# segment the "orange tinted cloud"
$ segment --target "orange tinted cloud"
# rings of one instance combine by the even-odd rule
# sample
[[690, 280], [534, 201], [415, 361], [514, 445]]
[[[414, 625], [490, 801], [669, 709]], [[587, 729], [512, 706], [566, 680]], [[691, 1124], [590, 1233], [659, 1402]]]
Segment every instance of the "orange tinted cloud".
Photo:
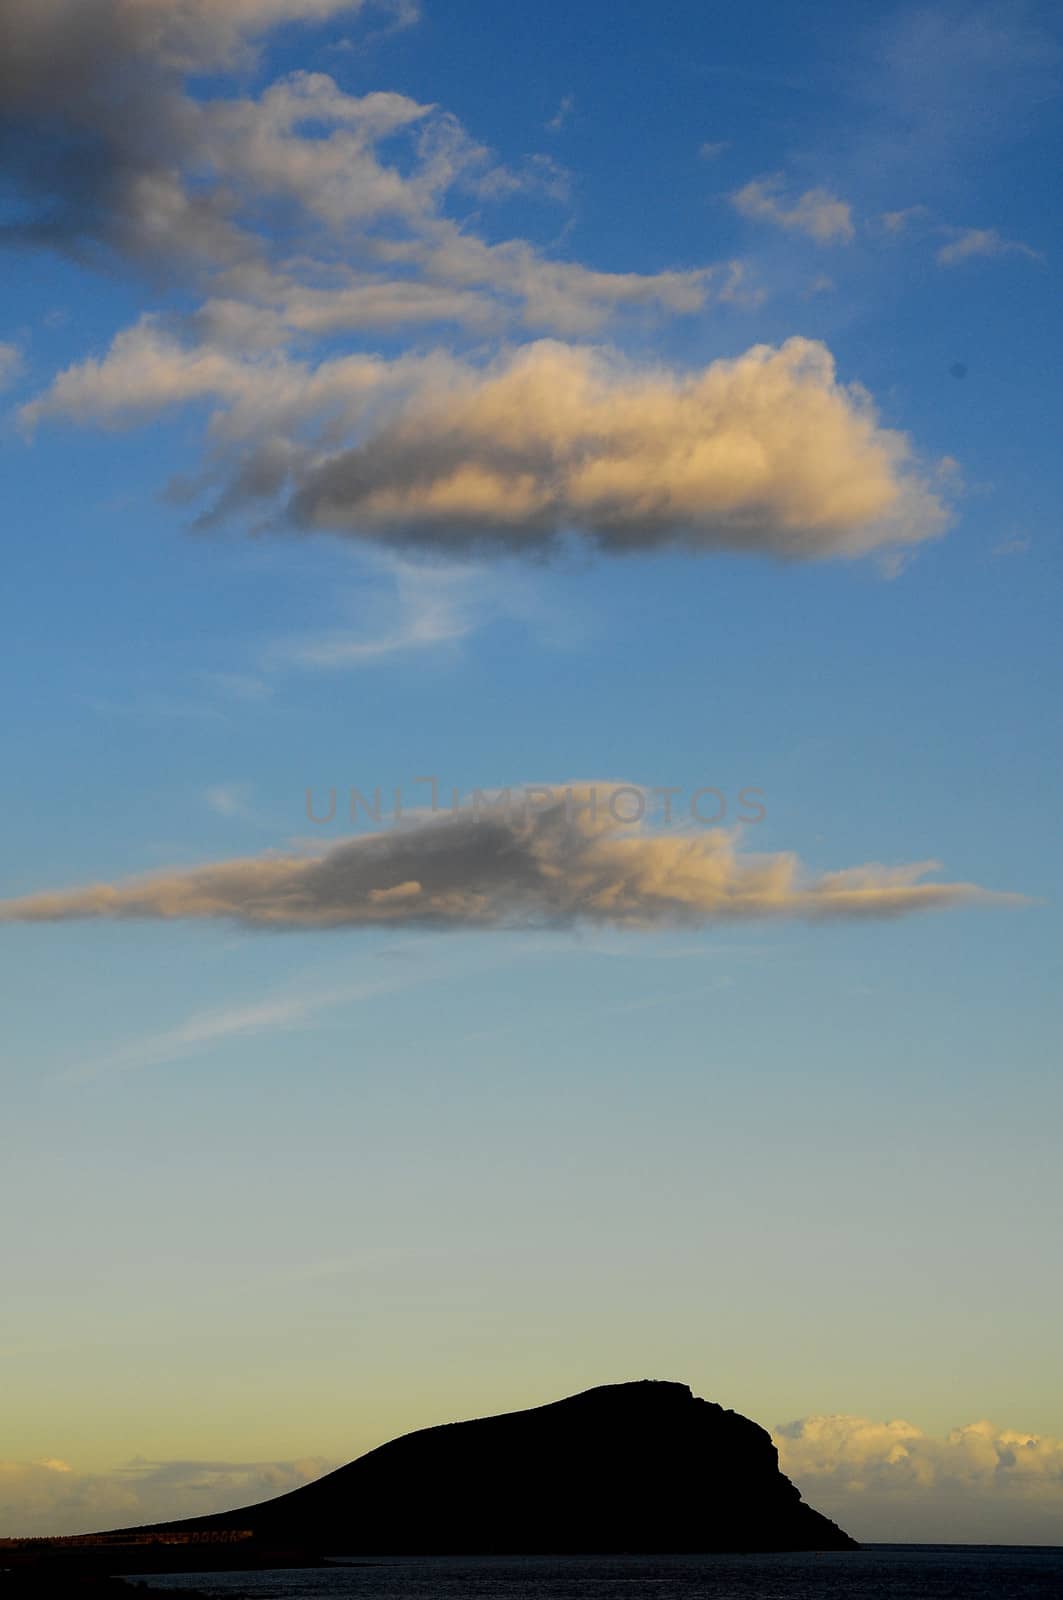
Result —
[[[257, 928], [282, 929], [415, 925], [454, 928], [596, 925], [635, 928], [693, 925], [732, 919], [891, 917], [974, 902], [1015, 901], [968, 883], [927, 881], [935, 862], [889, 867], [872, 864], [818, 875], [807, 872], [791, 853], [755, 854], [742, 851], [734, 831], [719, 828], [669, 833], [590, 822], [563, 798], [537, 809], [488, 810], [433, 817], [377, 834], [350, 839], [314, 856], [262, 855], [0, 902], [1, 922], [46, 922], [85, 918], [226, 919]], [[597, 785], [599, 798], [609, 795], [612, 785]]]

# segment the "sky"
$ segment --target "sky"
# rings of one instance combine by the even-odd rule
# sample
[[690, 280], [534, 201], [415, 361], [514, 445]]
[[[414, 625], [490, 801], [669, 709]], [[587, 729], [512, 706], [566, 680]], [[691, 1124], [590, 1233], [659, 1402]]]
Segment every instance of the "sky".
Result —
[[5, 995], [0, 1534], [68, 1532], [222, 1508], [303, 1482], [402, 1431], [644, 1376], [675, 1380], [768, 1426], [806, 1498], [861, 1539], [1063, 1543], [1060, 1218], [1059, 454], [1061, 27], [1050, 4], [719, 6], [684, 0], [489, 5], [486, 0], [0, 0], [0, 372], [6, 539], [3, 708], [8, 756], [0, 928]]

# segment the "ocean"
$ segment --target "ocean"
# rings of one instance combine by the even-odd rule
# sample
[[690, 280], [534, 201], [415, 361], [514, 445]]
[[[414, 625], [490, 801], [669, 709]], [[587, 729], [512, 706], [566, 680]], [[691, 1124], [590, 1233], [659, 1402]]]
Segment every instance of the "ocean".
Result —
[[627, 1557], [350, 1558], [351, 1565], [245, 1573], [154, 1575], [140, 1579], [150, 1588], [193, 1591], [220, 1600], [382, 1600], [602, 1600], [819, 1600], [1016, 1600], [1039, 1597], [1063, 1600], [1063, 1547], [872, 1545], [852, 1553]]

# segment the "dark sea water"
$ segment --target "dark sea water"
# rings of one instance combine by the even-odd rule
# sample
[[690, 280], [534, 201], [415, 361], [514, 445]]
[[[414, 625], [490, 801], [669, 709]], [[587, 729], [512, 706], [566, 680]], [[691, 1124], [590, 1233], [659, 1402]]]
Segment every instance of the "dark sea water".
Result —
[[1011, 1600], [1029, 1596], [1063, 1600], [1063, 1548], [879, 1545], [848, 1553], [650, 1557], [386, 1558], [370, 1561], [352, 1558], [349, 1566], [264, 1572], [153, 1576], [144, 1580], [150, 1587], [197, 1591], [220, 1600], [397, 1600], [615, 1600], [821, 1600]]

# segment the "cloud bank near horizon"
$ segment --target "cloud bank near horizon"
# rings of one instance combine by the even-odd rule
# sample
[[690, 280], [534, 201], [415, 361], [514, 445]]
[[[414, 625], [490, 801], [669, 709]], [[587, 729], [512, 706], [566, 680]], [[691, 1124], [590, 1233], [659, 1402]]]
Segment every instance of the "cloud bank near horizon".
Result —
[[855, 1415], [811, 1415], [772, 1430], [783, 1471], [796, 1482], [810, 1502], [846, 1524], [857, 1537], [881, 1540], [1000, 1542], [1056, 1540], [1063, 1509], [1063, 1439], [977, 1421], [953, 1429], [944, 1437], [934, 1437], [905, 1420], [878, 1421]]
[[[805, 1498], [860, 1538], [871, 1540], [1050, 1543], [1056, 1536], [1063, 1507], [1063, 1438], [999, 1426], [985, 1420], [964, 1424], [938, 1438], [903, 1420], [880, 1421], [853, 1415], [808, 1416], [772, 1430], [783, 1472], [797, 1483]], [[0, 1461], [0, 1530], [7, 1536], [55, 1535], [206, 1514], [286, 1492], [332, 1471], [338, 1462], [309, 1455], [295, 1460], [256, 1462], [201, 1460], [148, 1461], [139, 1457], [114, 1470], [84, 1474], [64, 1460]]]
[[[755, 854], [742, 851], [735, 831], [719, 828], [669, 834], [594, 820], [586, 810], [591, 787], [577, 786], [566, 799], [433, 817], [340, 843], [311, 856], [266, 854], [0, 902], [0, 923], [44, 923], [80, 919], [225, 919], [253, 928], [277, 930], [412, 926], [452, 929], [564, 927], [585, 924], [633, 929], [696, 925], [725, 920], [886, 918], [966, 904], [1014, 903], [1019, 899], [967, 883], [923, 881], [939, 864], [924, 861], [891, 867], [871, 864], [814, 875], [791, 853]], [[637, 795], [635, 787], [598, 784], [596, 805], [604, 807], [610, 794]]]
[[148, 1461], [139, 1457], [113, 1472], [82, 1473], [60, 1457], [33, 1461], [0, 1461], [0, 1533], [5, 1537], [27, 1537], [94, 1532], [109, 1526], [131, 1526], [208, 1514], [245, 1502], [276, 1496], [315, 1480], [339, 1464], [317, 1456], [285, 1461], [239, 1462], [207, 1460]]

